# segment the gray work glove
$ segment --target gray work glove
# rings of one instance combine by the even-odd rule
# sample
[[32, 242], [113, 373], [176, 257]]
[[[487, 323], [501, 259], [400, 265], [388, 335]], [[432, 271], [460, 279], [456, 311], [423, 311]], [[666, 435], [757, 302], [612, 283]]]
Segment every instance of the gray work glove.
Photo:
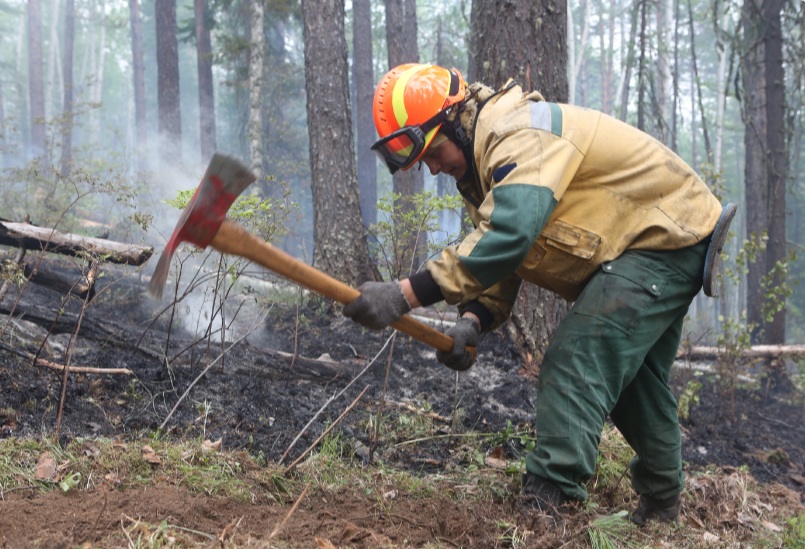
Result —
[[344, 315], [356, 322], [371, 329], [381, 329], [386, 327], [397, 320], [410, 310], [411, 308], [404, 296], [398, 282], [366, 282], [357, 289], [361, 292], [360, 296], [345, 306], [343, 310]]
[[447, 352], [437, 351], [436, 355], [439, 362], [454, 370], [460, 371], [464, 371], [470, 368], [475, 362], [475, 357], [464, 348], [467, 346], [477, 346], [481, 330], [479, 324], [471, 318], [466, 317], [462, 317], [448, 330], [445, 333], [453, 338], [454, 344], [451, 352]]

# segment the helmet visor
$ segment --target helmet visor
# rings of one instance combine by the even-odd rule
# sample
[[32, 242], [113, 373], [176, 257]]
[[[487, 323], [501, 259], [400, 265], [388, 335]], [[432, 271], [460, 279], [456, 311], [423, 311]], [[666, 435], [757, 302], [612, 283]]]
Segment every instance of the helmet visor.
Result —
[[399, 169], [405, 170], [415, 163], [421, 156], [426, 146], [431, 140], [427, 138], [431, 132], [437, 129], [450, 112], [449, 108], [441, 111], [420, 125], [405, 126], [393, 132], [387, 136], [379, 140], [371, 147], [385, 163], [392, 175]]
[[392, 174], [401, 169], [406, 169], [412, 165], [420, 155], [425, 145], [425, 135], [420, 126], [406, 126], [377, 141], [371, 148], [381, 158]]

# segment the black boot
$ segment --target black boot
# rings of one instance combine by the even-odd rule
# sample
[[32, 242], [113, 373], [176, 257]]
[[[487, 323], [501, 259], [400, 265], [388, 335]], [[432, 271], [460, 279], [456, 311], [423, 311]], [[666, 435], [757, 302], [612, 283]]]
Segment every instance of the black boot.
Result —
[[522, 477], [522, 494], [525, 502], [534, 509], [543, 512], [553, 513], [561, 506], [572, 499], [563, 493], [557, 485], [549, 480], [530, 473], [525, 473]]
[[679, 515], [681, 503], [681, 499], [679, 495], [661, 499], [641, 494], [639, 502], [637, 507], [630, 517], [632, 522], [641, 526], [650, 520], [656, 520], [666, 522], [671, 522], [676, 521]]

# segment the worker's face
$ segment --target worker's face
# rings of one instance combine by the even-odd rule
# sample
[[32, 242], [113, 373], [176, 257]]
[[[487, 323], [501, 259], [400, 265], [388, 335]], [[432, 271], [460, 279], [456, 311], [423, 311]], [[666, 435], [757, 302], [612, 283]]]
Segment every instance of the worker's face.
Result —
[[440, 173], [444, 173], [451, 176], [457, 181], [461, 180], [465, 174], [467, 169], [467, 164], [464, 155], [459, 147], [452, 141], [448, 139], [437, 146], [429, 148], [421, 157], [421, 161], [425, 163], [433, 176]]

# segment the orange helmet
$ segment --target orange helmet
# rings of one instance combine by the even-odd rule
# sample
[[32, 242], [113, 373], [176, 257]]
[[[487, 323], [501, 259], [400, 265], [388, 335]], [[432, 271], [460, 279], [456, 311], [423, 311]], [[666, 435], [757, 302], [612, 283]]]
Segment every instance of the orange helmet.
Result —
[[399, 169], [406, 170], [417, 162], [427, 149], [453, 106], [465, 99], [466, 85], [459, 71], [434, 65], [409, 63], [397, 66], [386, 74], [379, 83], [374, 96], [373, 107], [374, 122], [380, 138], [372, 147], [393, 174]]

